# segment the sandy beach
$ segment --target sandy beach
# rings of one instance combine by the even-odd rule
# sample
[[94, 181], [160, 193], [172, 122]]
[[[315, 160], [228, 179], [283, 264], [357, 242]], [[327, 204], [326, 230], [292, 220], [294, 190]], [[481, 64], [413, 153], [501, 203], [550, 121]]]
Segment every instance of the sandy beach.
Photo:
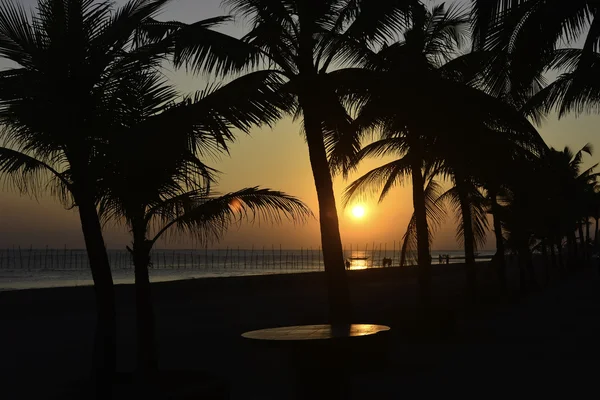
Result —
[[[596, 342], [594, 335], [599, 335], [597, 318], [578, 321], [572, 304], [578, 304], [590, 313], [599, 311], [598, 281], [595, 271], [588, 269], [565, 283], [556, 282], [552, 287], [520, 300], [514, 297], [508, 302], [498, 302], [494, 271], [484, 263], [479, 270], [481, 300], [477, 308], [467, 307], [462, 296], [464, 281], [461, 265], [434, 267], [434, 303], [439, 315], [430, 335], [422, 337], [416, 328], [416, 295], [415, 272], [413, 268], [394, 268], [350, 272], [350, 279], [356, 322], [390, 325], [394, 334], [389, 353], [392, 363], [385, 371], [374, 374], [357, 368], [352, 390], [357, 396], [379, 391], [386, 398], [394, 398], [392, 394], [418, 388], [422, 379], [446, 379], [456, 373], [452, 363], [457, 362], [469, 371], [481, 360], [463, 364], [468, 357], [481, 357], [479, 345], [503, 362], [517, 362], [506, 358], [503, 348], [530, 350], [530, 343], [538, 344], [538, 337], [527, 337], [534, 331], [549, 334], [561, 343], [570, 343], [578, 348], [587, 342], [571, 343], [569, 335], [581, 335]], [[239, 336], [245, 331], [268, 327], [326, 322], [326, 300], [322, 273], [201, 279], [152, 284], [157, 312], [160, 363], [162, 368], [186, 368], [210, 372], [228, 381], [233, 399], [266, 399], [287, 398], [285, 394], [289, 389], [285, 368], [272, 368], [282, 361], [279, 354], [263, 354], [259, 359]], [[93, 291], [89, 286], [0, 292], [2, 361], [2, 394], [6, 399], [64, 398], [67, 391], [88, 375], [95, 321]], [[133, 370], [135, 352], [133, 286], [118, 284], [119, 370]], [[543, 322], [554, 321], [563, 328], [569, 321], [554, 320], [555, 311], [575, 321], [563, 336], [555, 330], [543, 331]], [[490, 357], [477, 371], [489, 367], [490, 378], [500, 366]], [[538, 348], [537, 358], [557, 355], [557, 349]], [[561, 309], [557, 311], [548, 298], [560, 292]], [[596, 357], [598, 351], [580, 355], [586, 357]], [[511, 377], [514, 373], [506, 369], [504, 379]], [[513, 275], [511, 283], [515, 289], [517, 282]], [[536, 318], [532, 320], [526, 312], [531, 312]], [[586, 326], [577, 330], [576, 323]]]

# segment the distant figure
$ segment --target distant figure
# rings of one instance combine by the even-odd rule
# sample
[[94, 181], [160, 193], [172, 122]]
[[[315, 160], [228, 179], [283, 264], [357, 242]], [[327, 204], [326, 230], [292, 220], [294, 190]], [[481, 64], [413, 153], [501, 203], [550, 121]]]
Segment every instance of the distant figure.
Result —
[[443, 258], [442, 254], [439, 254], [439, 264], [442, 264], [443, 262]]
[[346, 270], [349, 270], [351, 265], [351, 262], [348, 260], [345, 261]]
[[383, 258], [382, 263], [383, 263], [383, 267], [389, 266], [390, 268], [392, 265], [392, 259], [390, 258]]
[[450, 264], [449, 263], [449, 258], [450, 260], [449, 254], [447, 254], [445, 255], [446, 265]]

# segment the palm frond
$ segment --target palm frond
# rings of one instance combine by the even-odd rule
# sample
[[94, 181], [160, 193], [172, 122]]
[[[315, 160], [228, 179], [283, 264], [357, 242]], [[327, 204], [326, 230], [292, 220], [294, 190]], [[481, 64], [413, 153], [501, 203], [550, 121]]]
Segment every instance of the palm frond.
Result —
[[54, 167], [29, 155], [10, 148], [0, 147], [0, 173], [4, 178], [5, 184], [16, 189], [21, 193], [36, 196], [47, 187], [51, 185], [52, 181], [56, 180], [59, 186], [63, 186], [68, 190], [71, 186], [66, 174], [58, 172]]
[[176, 21], [165, 22], [150, 20], [143, 25], [137, 39], [140, 43], [164, 41], [173, 44], [173, 60], [176, 67], [184, 66], [195, 73], [207, 73], [214, 72], [220, 75], [226, 74], [255, 66], [261, 56], [259, 49], [244, 41], [217, 31], [213, 29], [224, 23], [233, 20], [228, 16], [221, 16], [203, 20], [190, 24], [186, 24]]
[[456, 217], [457, 224], [456, 235], [456, 239], [460, 244], [464, 244], [464, 223], [471, 223], [474, 239], [474, 243], [475, 250], [484, 246], [486, 241], [486, 237], [489, 226], [485, 196], [475, 186], [471, 185], [468, 189], [467, 198], [470, 216], [470, 221], [464, 221], [465, 217], [462, 212], [460, 195], [456, 186], [451, 188], [439, 196], [436, 202], [446, 203], [452, 210]]
[[[296, 222], [303, 222], [314, 216], [309, 208], [299, 200], [282, 192], [255, 187], [244, 189], [221, 196], [199, 197], [191, 196], [187, 198], [182, 197], [176, 202], [167, 205], [168, 212], [163, 213], [159, 211], [154, 213], [164, 224], [153, 240], [155, 241], [170, 228], [193, 235], [202, 242], [209, 242], [221, 238], [228, 228], [243, 221], [252, 223], [259, 222], [281, 223], [285, 219]], [[169, 211], [175, 206], [180, 209], [175, 212]], [[172, 219], [173, 214], [178, 214], [176, 218]]]
[[343, 196], [343, 202], [344, 206], [364, 195], [379, 193], [379, 202], [382, 202], [392, 188], [401, 183], [410, 175], [411, 167], [411, 161], [410, 157], [405, 157], [398, 160], [395, 160], [384, 165], [376, 168], [368, 172], [350, 184], [345, 190]]

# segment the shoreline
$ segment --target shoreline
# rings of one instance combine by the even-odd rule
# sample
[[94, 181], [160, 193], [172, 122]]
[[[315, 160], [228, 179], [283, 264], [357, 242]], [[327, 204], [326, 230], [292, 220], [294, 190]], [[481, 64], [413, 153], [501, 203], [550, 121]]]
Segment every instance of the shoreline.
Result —
[[[0, 270], [0, 292], [57, 288], [79, 287], [94, 286], [90, 270], [73, 269], [73, 270], [66, 269], [48, 270], [44, 269], [30, 270], [13, 269], [9, 270]], [[229, 279], [254, 276], [291, 275], [314, 273], [322, 273], [322, 270], [312, 269], [252, 269], [231, 268], [218, 270], [194, 269], [150, 269], [150, 279], [152, 284], [166, 282], [211, 279]], [[134, 276], [133, 269], [117, 269], [112, 271], [114, 285], [129, 285], [134, 283]], [[405, 266], [357, 268], [347, 272], [351, 273], [392, 268], [409, 270], [417, 267], [413, 265]], [[439, 264], [434, 262], [431, 267], [435, 270], [440, 269], [450, 271], [464, 266], [464, 263]], [[488, 260], [482, 260], [475, 262], [479, 266], [489, 264]]]

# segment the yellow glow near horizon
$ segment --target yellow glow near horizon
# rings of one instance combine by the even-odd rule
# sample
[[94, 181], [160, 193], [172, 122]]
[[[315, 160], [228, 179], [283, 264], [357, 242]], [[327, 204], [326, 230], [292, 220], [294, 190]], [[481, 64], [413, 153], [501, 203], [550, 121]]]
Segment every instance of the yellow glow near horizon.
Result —
[[352, 208], [352, 214], [354, 218], [361, 219], [365, 216], [366, 211], [364, 206], [360, 205], [357, 205]]

